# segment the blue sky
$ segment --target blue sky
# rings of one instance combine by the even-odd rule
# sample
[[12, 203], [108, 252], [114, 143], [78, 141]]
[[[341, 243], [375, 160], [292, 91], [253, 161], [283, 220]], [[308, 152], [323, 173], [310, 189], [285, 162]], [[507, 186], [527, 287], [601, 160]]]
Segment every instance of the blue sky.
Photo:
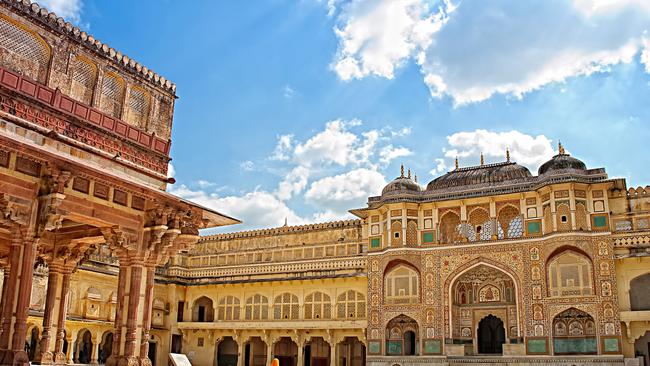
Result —
[[508, 146], [514, 159], [536, 173], [537, 167], [555, 153], [558, 140], [590, 167], [606, 167], [611, 177], [626, 177], [630, 186], [650, 184], [648, 144], [650, 135], [650, 3], [646, 0], [552, 0], [537, 1], [495, 0], [362, 0], [150, 1], [49, 0], [41, 3], [90, 31], [93, 35], [176, 83], [179, 99], [176, 104], [172, 151], [173, 172], [177, 182], [169, 191], [242, 219], [246, 223], [228, 231], [283, 225], [286, 217], [290, 225], [350, 217], [346, 210], [364, 206], [368, 196], [379, 194], [383, 185], [399, 174], [400, 163], [412, 169], [422, 185], [452, 168], [454, 157], [459, 156], [461, 165], [476, 165], [482, 151], [488, 162], [503, 161]]

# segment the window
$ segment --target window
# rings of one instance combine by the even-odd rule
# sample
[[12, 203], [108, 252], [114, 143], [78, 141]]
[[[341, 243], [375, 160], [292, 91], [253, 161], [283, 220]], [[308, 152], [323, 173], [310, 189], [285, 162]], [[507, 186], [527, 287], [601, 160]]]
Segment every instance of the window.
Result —
[[179, 301], [178, 303], [177, 314], [177, 322], [183, 322], [184, 310], [185, 303], [183, 301]]
[[258, 294], [255, 295], [250, 297], [246, 301], [245, 312], [245, 316], [247, 320], [264, 320], [268, 319], [268, 297]]
[[71, 63], [72, 67], [70, 93], [69, 93], [72, 98], [86, 104], [92, 104], [92, 99], [97, 73], [97, 69], [94, 63], [86, 57], [80, 56], [75, 56]]
[[304, 315], [305, 319], [331, 319], [331, 303], [330, 296], [324, 293], [320, 292], [316, 292], [307, 296], [305, 300], [305, 313]]
[[401, 265], [389, 271], [385, 278], [385, 297], [387, 302], [394, 303], [414, 303], [419, 301], [419, 277], [417, 272], [413, 269], [404, 265]]
[[631, 308], [632, 311], [645, 311], [650, 310], [650, 291], [647, 290], [650, 289], [650, 273], [634, 278], [630, 283], [630, 290], [629, 292]]
[[586, 256], [570, 250], [568, 250], [554, 257], [549, 263], [548, 267], [549, 287], [550, 296], [572, 296], [593, 295], [592, 284], [592, 268], [590, 260]]
[[523, 236], [523, 218], [518, 209], [511, 205], [506, 205], [499, 211], [497, 220], [499, 224], [500, 228], [499, 236], [501, 239], [504, 235], [508, 238], [517, 238]]
[[205, 306], [201, 305], [198, 308], [198, 314], [197, 321], [200, 322], [204, 322], [205, 320]]
[[459, 228], [460, 226], [460, 217], [454, 212], [448, 211], [441, 217], [440, 221], [440, 225], [439, 236], [442, 243], [457, 243], [462, 241]]
[[104, 112], [116, 118], [121, 118], [122, 106], [125, 90], [125, 81], [119, 76], [112, 72], [106, 72], [103, 77], [100, 98], [100, 109]]
[[31, 79], [43, 82], [45, 81], [51, 53], [50, 48], [44, 40], [38, 35], [30, 30], [25, 26], [6, 16], [0, 14], [0, 63], [5, 67], [13, 71], [24, 75]]
[[239, 299], [233, 296], [226, 296], [220, 300], [218, 308], [218, 320], [240, 320], [240, 303]]
[[274, 310], [274, 319], [278, 320], [283, 319], [299, 319], [299, 304], [297, 296], [289, 293], [284, 293], [275, 297]]
[[337, 303], [337, 318], [364, 318], [366, 315], [366, 307], [365, 296], [361, 293], [353, 290], [349, 290], [344, 293], [338, 296]]
[[213, 303], [211, 299], [205, 296], [202, 296], [195, 301], [193, 306], [192, 317], [192, 322], [210, 322], [214, 321], [214, 314]]
[[149, 93], [138, 87], [133, 87], [130, 91], [126, 121], [134, 126], [143, 128], [147, 126], [148, 119], [149, 115], [150, 99]]

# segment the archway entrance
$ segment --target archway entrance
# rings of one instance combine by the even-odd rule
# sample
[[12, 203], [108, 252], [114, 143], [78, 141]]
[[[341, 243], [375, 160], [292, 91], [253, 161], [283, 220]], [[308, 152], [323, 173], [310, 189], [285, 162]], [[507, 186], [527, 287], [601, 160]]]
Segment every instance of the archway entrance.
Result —
[[332, 352], [330, 352], [330, 345], [321, 337], [314, 337], [305, 345], [304, 362], [304, 366], [326, 366], [330, 365], [330, 357], [333, 357]]
[[265, 342], [259, 337], [252, 337], [246, 345], [245, 350], [245, 355], [244, 366], [265, 366], [267, 357], [267, 347]]
[[28, 337], [26, 341], [25, 348], [26, 353], [27, 351], [29, 361], [33, 361], [38, 354], [40, 350], [39, 349], [39, 330], [35, 325], [28, 334]]
[[505, 342], [505, 328], [502, 320], [492, 315], [490, 315], [480, 320], [477, 332], [478, 350], [479, 354], [501, 354], [503, 351], [503, 345]]
[[296, 344], [290, 338], [286, 337], [282, 337], [279, 341], [275, 343], [274, 348], [274, 352], [273, 356], [279, 360], [281, 366], [296, 366], [297, 360], [297, 355], [298, 349]]
[[108, 331], [103, 334], [102, 338], [102, 342], [100, 345], [98, 360], [99, 364], [105, 364], [107, 359], [111, 355], [112, 351], [113, 341], [113, 331]]
[[338, 360], [337, 365], [348, 366], [364, 366], [366, 363], [365, 357], [366, 355], [365, 345], [356, 337], [346, 337], [342, 342], [337, 345], [338, 352]]
[[89, 364], [91, 361], [92, 349], [93, 345], [92, 340], [92, 336], [89, 330], [81, 330], [78, 334], [76, 345], [76, 363], [85, 364]]
[[503, 343], [517, 342], [519, 338], [517, 308], [517, 294], [515, 281], [509, 274], [498, 268], [487, 264], [478, 264], [462, 273], [450, 284], [449, 293], [452, 302], [449, 314], [451, 320], [450, 335], [456, 344], [472, 345], [472, 352], [484, 354], [502, 354]]
[[418, 355], [418, 325], [415, 320], [405, 315], [399, 315], [388, 322], [386, 329], [386, 355], [392, 356], [401, 355]]
[[238, 346], [236, 342], [230, 337], [226, 337], [218, 344], [217, 351], [217, 366], [237, 366], [238, 352]]

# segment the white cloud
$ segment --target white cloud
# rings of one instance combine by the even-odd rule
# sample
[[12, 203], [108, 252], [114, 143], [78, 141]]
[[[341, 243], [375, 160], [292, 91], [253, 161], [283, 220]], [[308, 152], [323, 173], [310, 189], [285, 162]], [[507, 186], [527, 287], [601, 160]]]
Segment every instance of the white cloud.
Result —
[[252, 171], [255, 169], [255, 165], [253, 161], [247, 160], [240, 163], [240, 168], [245, 171]]
[[360, 168], [338, 175], [323, 178], [312, 183], [304, 196], [307, 202], [332, 213], [339, 214], [344, 214], [348, 209], [363, 205], [368, 197], [380, 194], [382, 189], [386, 184], [384, 176], [375, 170]]
[[298, 194], [304, 190], [308, 183], [310, 172], [306, 167], [301, 166], [297, 166], [288, 173], [284, 178], [279, 184], [276, 194], [279, 199], [284, 201], [290, 199], [294, 194]]
[[607, 71], [610, 65], [632, 62], [641, 51], [641, 59], [650, 70], [650, 54], [644, 32], [650, 27], [650, 0], [553, 0], [537, 2], [482, 1], [455, 5], [446, 0], [436, 9], [426, 0], [353, 0], [338, 15], [339, 25], [334, 29], [340, 43], [333, 67], [343, 81], [373, 75], [392, 79], [396, 68], [411, 60], [419, 65], [425, 82], [433, 97], [450, 96], [457, 105], [485, 100], [498, 93], [519, 98], [550, 83], [561, 82], [571, 77]]
[[276, 160], [281, 161], [289, 159], [289, 154], [291, 150], [293, 142], [293, 134], [288, 134], [279, 136], [276, 146], [273, 153], [270, 158], [272, 160]]
[[284, 97], [288, 99], [291, 99], [296, 93], [294, 89], [289, 85], [285, 85], [283, 92]]
[[445, 171], [449, 165], [446, 163], [453, 161], [456, 157], [467, 165], [478, 165], [480, 161], [479, 157], [482, 152], [487, 162], [500, 162], [506, 160], [506, 149], [510, 149], [511, 160], [528, 167], [534, 174], [540, 165], [552, 157], [555, 153], [550, 139], [543, 135], [532, 136], [515, 130], [504, 132], [496, 132], [479, 129], [474, 131], [457, 132], [447, 137], [448, 146], [443, 149], [444, 156], [447, 160], [440, 158], [435, 159], [437, 166], [430, 174], [436, 175]]
[[379, 153], [380, 158], [380, 162], [385, 165], [387, 165], [393, 160], [398, 158], [403, 157], [409, 156], [413, 154], [410, 150], [404, 147], [393, 147], [393, 145], [388, 145], [381, 149]]
[[338, 53], [333, 68], [342, 80], [346, 80], [363, 77], [369, 75], [375, 75], [388, 78], [393, 78], [395, 68], [398, 67], [416, 52], [428, 46], [431, 41], [432, 34], [439, 29], [445, 18], [443, 13], [431, 14], [429, 7], [426, 3], [419, 0], [352, 0], [342, 11], [339, 17], [340, 26], [335, 27], [335, 32], [340, 41]]
[[650, 39], [646, 38], [644, 38], [643, 42], [644, 48], [641, 54], [641, 61], [645, 66], [645, 71], [650, 74]]
[[241, 196], [229, 196], [221, 197], [215, 194], [206, 193], [205, 191], [197, 191], [191, 190], [182, 184], [180, 187], [170, 189], [170, 193], [208, 207], [235, 218], [244, 220], [244, 225], [231, 228], [234, 230], [275, 227], [283, 225], [285, 218], [293, 225], [301, 224], [306, 222], [303, 218], [298, 215], [282, 201], [278, 199], [275, 195], [264, 191], [255, 191], [249, 192]]
[[44, 7], [69, 21], [74, 22], [79, 22], [83, 6], [82, 0], [39, 0], [38, 3]]

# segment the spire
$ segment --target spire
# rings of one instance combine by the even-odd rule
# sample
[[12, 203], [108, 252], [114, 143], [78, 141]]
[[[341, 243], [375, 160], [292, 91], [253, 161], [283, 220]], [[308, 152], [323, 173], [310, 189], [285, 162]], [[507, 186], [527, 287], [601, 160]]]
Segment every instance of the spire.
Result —
[[288, 219], [289, 218], [285, 217], [284, 227], [287, 227], [288, 225]]
[[510, 152], [508, 147], [506, 150], [506, 161], [509, 162], [510, 162]]
[[455, 160], [455, 168], [456, 170], [459, 169], [459, 164], [458, 157], [456, 157]]
[[408, 172], [408, 177], [407, 175], [408, 179], [411, 179], [411, 171], [409, 167]]
[[561, 155], [565, 155], [566, 153], [564, 147], [561, 142], [562, 141], [558, 141], [558, 153]]
[[403, 178], [404, 178], [404, 167], [402, 163], [401, 166], [401, 173], [400, 177]]
[[417, 175], [416, 173], [414, 176], [415, 183], [416, 182], [417, 183], [418, 182]]
[[480, 158], [480, 164], [481, 166], [484, 165], [484, 156], [482, 152], [481, 151]]

